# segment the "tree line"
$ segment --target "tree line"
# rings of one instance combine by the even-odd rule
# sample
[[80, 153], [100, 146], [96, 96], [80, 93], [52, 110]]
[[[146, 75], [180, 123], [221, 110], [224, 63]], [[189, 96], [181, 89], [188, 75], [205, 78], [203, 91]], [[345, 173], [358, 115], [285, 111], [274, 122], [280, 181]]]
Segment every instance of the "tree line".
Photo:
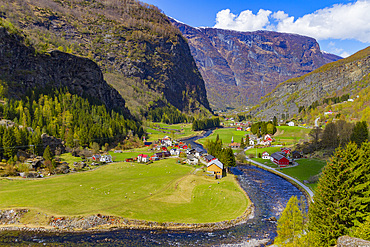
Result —
[[230, 147], [226, 148], [223, 148], [222, 140], [219, 139], [219, 135], [218, 134], [215, 141], [214, 141], [207, 139], [205, 144], [204, 146], [207, 150], [208, 154], [210, 154], [217, 158], [223, 163], [225, 167], [232, 167], [236, 165], [235, 157], [233, 151]]
[[217, 116], [217, 118], [206, 119], [202, 120], [194, 120], [192, 124], [192, 130], [196, 131], [209, 129], [213, 128], [220, 127], [220, 120]]
[[277, 122], [276, 117], [274, 117], [274, 121], [266, 122], [258, 122], [251, 125], [251, 132], [259, 137], [263, 135], [270, 134], [272, 135], [276, 133], [277, 130], [276, 125], [277, 127]]
[[153, 122], [162, 122], [168, 124], [186, 123], [189, 120], [186, 114], [183, 113], [179, 110], [173, 106], [169, 105], [162, 107], [156, 107], [149, 110], [146, 113], [142, 112], [143, 116], [144, 116], [149, 120]]
[[331, 122], [327, 124], [324, 130], [318, 127], [313, 128], [309, 133], [312, 140], [312, 144], [315, 150], [321, 149], [322, 148], [333, 149], [338, 147], [347, 145], [350, 141], [354, 142], [358, 145], [368, 140], [369, 136], [368, 126], [366, 121], [360, 121], [355, 124], [348, 122], [344, 120], [339, 120], [335, 122]]
[[323, 173], [320, 179], [311, 205], [310, 205], [307, 219], [306, 210], [301, 208], [297, 198], [292, 197], [289, 201], [278, 222], [277, 232], [278, 236], [275, 240], [275, 244], [279, 246], [300, 246], [304, 247], [319, 246], [334, 246], [338, 237], [346, 235], [363, 239], [370, 240], [370, 182], [368, 178], [370, 173], [370, 143], [367, 141], [359, 145], [354, 142], [350, 142], [344, 147], [339, 147], [323, 170]]
[[144, 130], [137, 121], [131, 119], [127, 119], [120, 113], [113, 110], [109, 111], [104, 105], [91, 105], [88, 100], [76, 95], [71, 94], [66, 90], [56, 90], [48, 95], [33, 93], [21, 100], [7, 99], [5, 103], [0, 105], [0, 114], [2, 118], [10, 120], [15, 123], [14, 127], [8, 128], [0, 127], [0, 132], [1, 138], [0, 145], [0, 149], [4, 150], [4, 156], [9, 157], [14, 154], [14, 150], [10, 151], [9, 147], [16, 146], [25, 147], [29, 145], [35, 145], [37, 155], [42, 151], [37, 149], [41, 141], [40, 136], [44, 133], [64, 140], [67, 147], [74, 147], [77, 145], [86, 146], [93, 142], [97, 142], [101, 145], [122, 140], [129, 134], [140, 137], [144, 134]]

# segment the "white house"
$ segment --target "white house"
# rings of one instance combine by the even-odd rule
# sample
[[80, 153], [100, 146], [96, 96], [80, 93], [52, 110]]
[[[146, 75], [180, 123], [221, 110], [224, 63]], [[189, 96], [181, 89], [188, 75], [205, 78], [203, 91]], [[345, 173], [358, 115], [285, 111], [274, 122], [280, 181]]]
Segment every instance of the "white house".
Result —
[[145, 154], [140, 154], [139, 156], [138, 154], [137, 161], [140, 162], [144, 162], [144, 163], [149, 161], [149, 156]]
[[288, 126], [295, 126], [294, 122], [292, 121], [291, 120], [288, 124]]
[[254, 146], [255, 142], [254, 144], [254, 140], [250, 139], [249, 141], [249, 145], [252, 146]]
[[269, 153], [265, 151], [265, 152], [262, 153], [262, 159], [270, 159], [270, 157]]
[[112, 157], [111, 155], [102, 155], [100, 159], [101, 163], [102, 162], [110, 163], [113, 162]]
[[170, 152], [171, 155], [179, 156], [180, 152], [180, 150], [178, 149], [171, 149]]

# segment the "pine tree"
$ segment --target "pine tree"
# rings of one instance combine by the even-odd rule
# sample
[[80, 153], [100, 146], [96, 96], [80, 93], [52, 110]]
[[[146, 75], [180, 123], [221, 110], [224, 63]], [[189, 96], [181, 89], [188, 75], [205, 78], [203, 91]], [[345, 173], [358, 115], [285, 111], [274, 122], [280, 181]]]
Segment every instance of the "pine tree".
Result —
[[289, 200], [278, 222], [277, 227], [277, 233], [278, 235], [275, 240], [274, 243], [279, 246], [299, 246], [294, 244], [298, 242], [299, 237], [303, 234], [304, 226], [303, 216], [301, 211], [299, 207], [298, 200], [296, 196], [292, 196]]
[[245, 138], [241, 137], [240, 146], [243, 150], [244, 149], [246, 144], [245, 145], [244, 139]]
[[45, 149], [43, 155], [43, 159], [44, 157], [45, 161], [51, 161], [52, 159], [52, 155], [50, 150], [50, 146], [48, 145]]
[[16, 140], [13, 132], [13, 128], [7, 128], [6, 130], [5, 128], [4, 134], [2, 140], [3, 147], [4, 149], [4, 153], [3, 151], [4, 156], [8, 158], [12, 158], [14, 155], [16, 150], [15, 146], [16, 144]]
[[325, 167], [322, 175], [319, 181], [314, 198], [314, 202], [310, 205], [309, 214], [310, 221], [309, 228], [316, 237], [318, 242], [318, 246], [328, 246], [335, 245], [337, 237], [348, 234], [349, 230], [353, 225], [353, 218], [356, 213], [353, 210], [350, 192], [348, 186], [348, 181], [351, 177], [351, 165], [358, 162], [360, 157], [356, 145], [350, 142], [345, 149], [340, 148], [336, 151], [331, 160]]
[[366, 120], [361, 122], [357, 122], [353, 129], [353, 131], [351, 137], [351, 141], [355, 142], [359, 147], [363, 142], [364, 142], [368, 140], [369, 136], [368, 128]]

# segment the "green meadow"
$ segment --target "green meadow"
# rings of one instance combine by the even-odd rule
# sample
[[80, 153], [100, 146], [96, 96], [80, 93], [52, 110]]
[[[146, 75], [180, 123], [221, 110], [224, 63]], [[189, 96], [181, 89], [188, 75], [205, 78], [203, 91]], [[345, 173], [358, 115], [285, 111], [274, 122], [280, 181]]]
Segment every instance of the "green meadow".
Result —
[[234, 142], [240, 143], [242, 137], [245, 138], [247, 134], [251, 134], [251, 132], [242, 131], [238, 131], [234, 129], [236, 128], [221, 128], [213, 131], [213, 132], [209, 137], [198, 140], [199, 143], [204, 144], [207, 139], [214, 140], [216, 139], [217, 135], [219, 135], [219, 137], [222, 141], [225, 146], [231, 143], [232, 137]]
[[202, 173], [193, 174], [194, 168], [189, 166], [177, 165], [175, 159], [165, 159], [148, 165], [135, 163], [127, 163], [123, 162], [106, 165], [91, 171], [31, 180], [21, 179], [0, 179], [0, 208], [25, 208], [55, 216], [82, 216], [98, 214], [102, 214], [142, 220], [162, 222], [198, 223], [216, 222], [233, 219], [243, 214], [248, 205], [248, 200], [232, 175], [226, 177], [220, 180], [215, 180], [206, 176]]
[[[298, 159], [300, 160], [296, 160], [299, 164], [300, 165], [294, 167], [281, 169], [280, 171], [303, 182], [305, 180], [307, 180], [312, 176], [319, 174], [323, 168], [326, 164], [326, 161], [315, 159]], [[315, 190], [317, 186], [317, 181], [316, 183], [308, 184], [308, 185], [313, 191]]]

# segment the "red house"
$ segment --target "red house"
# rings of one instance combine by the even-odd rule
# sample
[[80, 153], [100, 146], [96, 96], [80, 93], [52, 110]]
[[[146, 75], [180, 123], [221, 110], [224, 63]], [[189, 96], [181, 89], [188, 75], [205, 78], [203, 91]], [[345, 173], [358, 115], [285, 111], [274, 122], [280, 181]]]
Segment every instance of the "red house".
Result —
[[237, 131], [242, 131], [242, 127], [237, 127]]
[[289, 161], [285, 156], [278, 152], [274, 152], [276, 153], [271, 154], [271, 161], [278, 165], [280, 167], [285, 167], [289, 165]]
[[161, 149], [164, 151], [167, 151], [167, 148], [163, 146]]

